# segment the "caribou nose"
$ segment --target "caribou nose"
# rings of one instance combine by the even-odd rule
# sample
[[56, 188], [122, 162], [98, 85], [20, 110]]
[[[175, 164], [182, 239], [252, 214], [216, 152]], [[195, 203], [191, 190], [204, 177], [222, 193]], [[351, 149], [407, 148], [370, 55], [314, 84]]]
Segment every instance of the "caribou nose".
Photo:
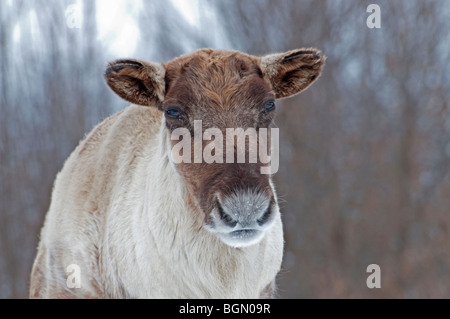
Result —
[[224, 243], [235, 248], [242, 247], [246, 247], [258, 243], [264, 236], [271, 226], [275, 224], [276, 217], [279, 213], [279, 209], [272, 191], [258, 191], [249, 189], [245, 191], [235, 191], [230, 194], [216, 194], [216, 201], [214, 207], [211, 212], [211, 220], [208, 229], [215, 233]]
[[231, 228], [235, 231], [243, 230], [262, 229], [271, 221], [273, 214], [273, 210], [274, 200], [273, 196], [268, 196], [265, 192], [261, 192], [248, 190], [246, 191], [237, 191], [224, 197], [221, 202], [218, 198], [217, 201], [217, 209], [220, 220], [223, 224], [223, 225]]

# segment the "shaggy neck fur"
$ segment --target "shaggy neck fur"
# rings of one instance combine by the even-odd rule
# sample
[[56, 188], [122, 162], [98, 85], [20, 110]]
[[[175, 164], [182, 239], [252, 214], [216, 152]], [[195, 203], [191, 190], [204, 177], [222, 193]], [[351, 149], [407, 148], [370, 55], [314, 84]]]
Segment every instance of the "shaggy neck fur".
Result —
[[[120, 249], [117, 268], [113, 286], [121, 287], [110, 297], [124, 297], [201, 298], [257, 298], [262, 290], [271, 282], [278, 270], [281, 256], [276, 256], [280, 250], [274, 251], [272, 245], [277, 243], [267, 243], [267, 237], [255, 245], [245, 248], [233, 248], [226, 245], [203, 227], [203, 214], [191, 208], [186, 202], [186, 191], [182, 180], [170, 159], [170, 138], [163, 122], [157, 140], [154, 141], [156, 148], [150, 147], [144, 155], [147, 159], [145, 168], [138, 171], [147, 173], [142, 176], [136, 176], [138, 188], [128, 193], [140, 193], [139, 205], [125, 218], [129, 221], [127, 233], [130, 237], [125, 240], [114, 238], [117, 228], [112, 226], [109, 242], [122, 241], [127, 247], [117, 244]], [[137, 198], [128, 198], [131, 207]]]
[[[264, 294], [273, 281], [280, 268], [283, 248], [283, 240], [280, 216], [259, 243], [245, 248], [233, 248], [224, 244], [219, 238], [204, 227], [204, 215], [187, 203], [187, 195], [183, 181], [170, 159], [170, 140], [160, 112], [155, 109], [134, 105], [100, 123], [78, 146], [68, 159], [55, 182], [51, 203], [42, 232], [37, 256], [33, 265], [30, 292], [31, 298], [257, 298]], [[79, 266], [80, 287], [74, 288], [67, 285], [69, 264]]]

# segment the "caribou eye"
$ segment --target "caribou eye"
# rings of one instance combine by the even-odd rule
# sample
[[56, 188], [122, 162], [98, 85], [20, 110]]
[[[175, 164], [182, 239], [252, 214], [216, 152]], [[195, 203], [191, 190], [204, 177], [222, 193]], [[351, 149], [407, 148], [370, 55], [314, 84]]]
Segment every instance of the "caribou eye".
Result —
[[181, 111], [176, 108], [168, 108], [165, 112], [166, 115], [171, 118], [177, 119], [181, 117]]
[[267, 102], [264, 108], [264, 112], [269, 112], [274, 110], [275, 108], [275, 103], [274, 101], [270, 101], [268, 102]]

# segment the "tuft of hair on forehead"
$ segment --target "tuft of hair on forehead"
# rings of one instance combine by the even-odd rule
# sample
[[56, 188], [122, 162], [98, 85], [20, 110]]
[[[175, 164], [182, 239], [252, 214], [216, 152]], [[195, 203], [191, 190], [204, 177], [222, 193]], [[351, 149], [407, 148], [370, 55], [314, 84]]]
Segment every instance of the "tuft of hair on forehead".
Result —
[[230, 80], [234, 78], [241, 78], [254, 75], [264, 78], [262, 72], [259, 66], [257, 58], [237, 51], [224, 50], [201, 49], [192, 53], [181, 56], [169, 62], [166, 66], [166, 82], [166, 87], [168, 87], [172, 81], [181, 75], [188, 77], [193, 80], [200, 80], [207, 77], [212, 77], [212, 80], [221, 80], [213, 77], [221, 74], [223, 80]]

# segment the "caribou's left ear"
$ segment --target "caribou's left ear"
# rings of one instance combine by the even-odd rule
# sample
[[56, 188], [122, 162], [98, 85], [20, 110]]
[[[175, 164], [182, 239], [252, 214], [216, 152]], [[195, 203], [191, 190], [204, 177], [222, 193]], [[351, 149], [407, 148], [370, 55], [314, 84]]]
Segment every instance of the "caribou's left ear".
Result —
[[165, 92], [165, 69], [162, 64], [148, 62], [137, 60], [128, 59], [126, 60], [119, 60], [109, 63], [105, 72], [105, 78], [110, 88], [118, 95], [127, 101], [135, 104], [147, 106], [157, 106], [164, 100]]
[[309, 86], [319, 77], [325, 62], [325, 58], [318, 49], [308, 48], [310, 49], [297, 49], [282, 53], [267, 55], [260, 58], [260, 66], [265, 77], [271, 84], [277, 98], [282, 98], [291, 96], [301, 92]]

